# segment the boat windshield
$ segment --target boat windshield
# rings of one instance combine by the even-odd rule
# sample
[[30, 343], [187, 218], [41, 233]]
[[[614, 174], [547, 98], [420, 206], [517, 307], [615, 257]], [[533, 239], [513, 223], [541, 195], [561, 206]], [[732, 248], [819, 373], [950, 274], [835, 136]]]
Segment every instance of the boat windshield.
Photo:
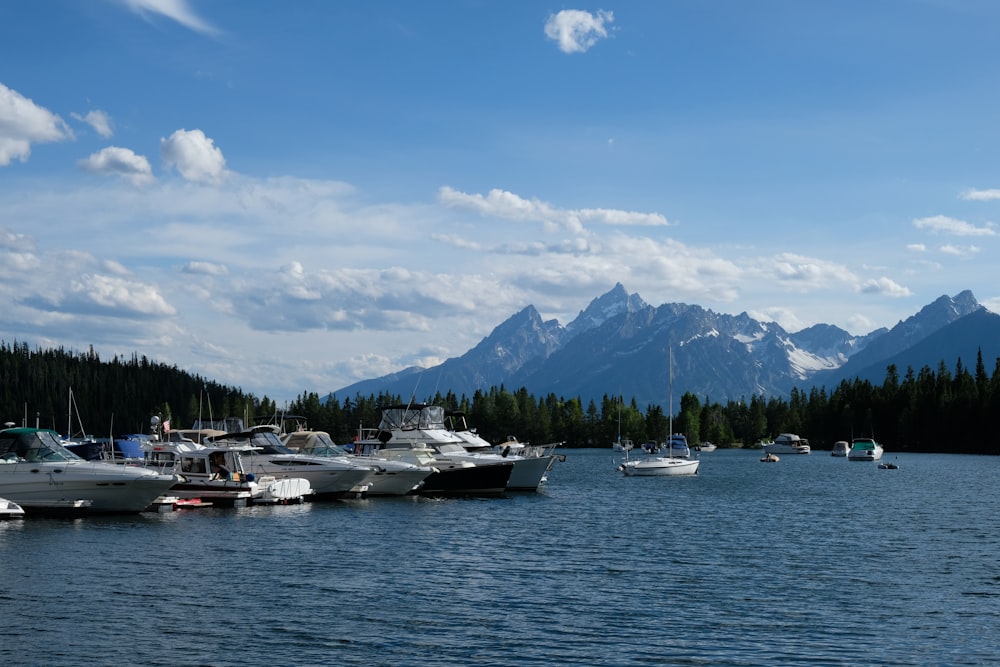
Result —
[[64, 447], [54, 431], [29, 429], [10, 429], [0, 432], [0, 463], [33, 462], [54, 462], [77, 461], [82, 459]]
[[258, 431], [253, 433], [250, 443], [253, 447], [260, 448], [262, 454], [281, 455], [294, 454], [294, 452], [283, 444], [276, 434], [270, 432]]

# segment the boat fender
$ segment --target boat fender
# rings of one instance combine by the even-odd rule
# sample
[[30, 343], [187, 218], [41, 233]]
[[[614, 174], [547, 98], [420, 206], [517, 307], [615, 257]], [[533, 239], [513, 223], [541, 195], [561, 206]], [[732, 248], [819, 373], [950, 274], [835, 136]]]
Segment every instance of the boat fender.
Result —
[[245, 476], [246, 481], [251, 482], [255, 481], [255, 474], [253, 473], [247, 473]]
[[501, 456], [504, 458], [508, 457], [509, 453], [510, 455], [511, 448], [510, 446], [506, 446], [502, 451]]

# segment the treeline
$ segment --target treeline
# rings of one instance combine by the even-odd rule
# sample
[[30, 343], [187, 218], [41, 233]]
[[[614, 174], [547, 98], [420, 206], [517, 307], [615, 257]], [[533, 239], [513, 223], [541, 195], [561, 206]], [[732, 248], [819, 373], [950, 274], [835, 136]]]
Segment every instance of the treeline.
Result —
[[[684, 433], [690, 443], [710, 441], [723, 446], [749, 446], [787, 431], [807, 438], [815, 449], [831, 449], [834, 442], [872, 435], [890, 451], [1000, 454], [995, 416], [1000, 414], [1000, 358], [995, 360], [992, 374], [987, 373], [980, 351], [971, 372], [959, 358], [952, 372], [941, 361], [936, 371], [924, 366], [918, 373], [909, 367], [902, 378], [894, 365], [890, 365], [881, 385], [865, 380], [844, 381], [835, 388], [792, 389], [788, 399], [755, 396], [722, 404], [684, 392], [673, 420], [673, 432]], [[609, 447], [619, 434], [639, 444], [647, 440], [664, 441], [671, 420], [658, 405], [641, 406], [607, 395], [584, 406], [579, 398], [565, 398], [552, 394], [537, 398], [522, 388], [512, 392], [501, 385], [468, 397], [437, 393], [426, 402], [465, 412], [470, 425], [491, 442], [499, 442], [509, 434], [536, 444], [561, 441], [570, 447]], [[338, 400], [334, 394], [322, 399], [316, 394], [302, 394], [288, 410], [306, 417], [312, 427], [329, 432], [338, 443], [350, 440], [360, 427], [377, 427], [380, 406], [402, 403], [401, 397], [387, 394]]]
[[189, 428], [199, 416], [205, 419], [233, 415], [273, 414], [275, 405], [266, 398], [259, 400], [237, 388], [228, 387], [167, 365], [153, 362], [144, 356], [116, 357], [104, 362], [92, 348], [82, 353], [74, 353], [61, 348], [49, 350], [30, 349], [26, 343], [0, 343], [0, 422], [54, 429], [64, 435], [76, 436], [84, 433], [101, 437], [131, 433], [148, 433], [151, 416], [170, 419], [174, 428]]
[[[907, 370], [901, 378], [897, 368], [890, 365], [881, 385], [862, 380], [846, 381], [834, 388], [794, 389], [787, 399], [756, 396], [720, 403], [685, 392], [673, 417], [673, 431], [684, 433], [692, 444], [708, 440], [721, 446], [746, 445], [789, 431], [807, 438], [815, 449], [829, 449], [835, 441], [871, 434], [890, 451], [998, 454], [1000, 449], [992, 416], [1000, 414], [1000, 357], [988, 374], [980, 352], [971, 371], [959, 359], [952, 370], [942, 360], [936, 369]], [[71, 435], [82, 432], [99, 436], [148, 431], [151, 415], [171, 420], [173, 428], [188, 428], [198, 419], [240, 417], [248, 424], [275, 416], [277, 407], [273, 402], [139, 356], [102, 361], [92, 348], [83, 354], [60, 349], [31, 351], [25, 343], [0, 344], [0, 419], [7, 423], [38, 425]], [[502, 385], [469, 396], [447, 393], [424, 397], [426, 402], [465, 412], [469, 424], [494, 443], [510, 435], [537, 444], [562, 441], [568, 447], [609, 447], [619, 434], [638, 443], [648, 440], [664, 441], [671, 420], [659, 405], [638, 406], [635, 401], [606, 394], [600, 402], [555, 396], [536, 397], [523, 388], [511, 392]], [[384, 394], [343, 398], [303, 392], [286, 410], [305, 417], [312, 428], [328, 431], [336, 442], [349, 442], [360, 428], [378, 427], [381, 407], [405, 402], [399, 395]]]

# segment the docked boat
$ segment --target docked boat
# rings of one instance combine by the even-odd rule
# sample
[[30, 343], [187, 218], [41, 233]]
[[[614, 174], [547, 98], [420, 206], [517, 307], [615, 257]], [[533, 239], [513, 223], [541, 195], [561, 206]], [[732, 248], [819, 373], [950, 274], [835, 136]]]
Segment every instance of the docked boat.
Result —
[[809, 454], [811, 450], [807, 440], [795, 434], [787, 433], [782, 433], [776, 437], [773, 441], [769, 441], [762, 444], [764, 451], [769, 454]]
[[181, 479], [169, 488], [168, 495], [175, 496], [184, 504], [195, 502], [199, 505], [214, 505], [230, 507], [242, 507], [250, 504], [254, 497], [261, 494], [261, 489], [254, 476], [245, 471], [242, 458], [245, 449], [203, 445], [187, 439], [174, 438], [164, 441], [153, 440], [144, 445], [145, 463], [146, 468], [180, 475]]
[[879, 461], [882, 457], [884, 451], [883, 447], [872, 438], [868, 437], [861, 438], [853, 438], [852, 445], [847, 457], [849, 461]]
[[831, 451], [831, 456], [836, 457], [847, 458], [850, 448], [849, 442], [841, 440], [835, 442]]
[[442, 456], [422, 442], [396, 446], [388, 446], [377, 439], [363, 438], [353, 443], [357, 456], [406, 462], [418, 466], [434, 468], [434, 472], [425, 478], [418, 494], [428, 496], [492, 496], [504, 494], [513, 468], [513, 462], [491, 465], [480, 465], [464, 460], [453, 460]]
[[371, 457], [359, 457], [333, 442], [328, 433], [323, 431], [299, 430], [285, 434], [282, 438], [282, 444], [292, 451], [310, 456], [332, 459], [355, 464], [360, 460], [364, 465], [374, 468], [375, 472], [365, 481], [368, 485], [367, 496], [398, 496], [416, 493], [423, 487], [425, 479], [437, 470], [431, 466], [423, 466], [396, 460]]
[[0, 498], [0, 520], [6, 519], [19, 518], [24, 516], [24, 510], [16, 503], [5, 498]]
[[25, 427], [0, 430], [0, 495], [17, 504], [29, 513], [59, 512], [80, 513], [138, 513], [144, 511], [157, 498], [179, 481], [178, 477], [139, 467], [84, 460], [64, 447], [58, 434], [53, 430]]
[[[440, 469], [449, 467], [450, 463], [458, 462], [471, 464], [481, 467], [498, 466], [511, 467], [503, 490], [537, 490], [553, 458], [533, 460], [518, 456], [481, 455], [477, 452], [469, 452], [466, 447], [467, 442], [446, 427], [445, 420], [445, 408], [427, 404], [390, 405], [382, 410], [380, 423], [377, 431], [359, 434], [359, 442], [377, 442], [382, 444], [377, 454], [394, 459], [400, 455], [392, 450], [427, 447], [433, 450], [436, 462], [431, 465]], [[489, 443], [483, 440], [484, 446], [489, 447]], [[474, 449], [481, 445], [471, 444]]]
[[234, 448], [240, 451], [245, 470], [258, 476], [271, 476], [279, 479], [290, 478], [301, 478], [309, 482], [314, 498], [327, 499], [363, 494], [369, 490], [369, 480], [378, 471], [375, 467], [358, 461], [314, 456], [294, 452], [283, 444], [278, 437], [274, 426], [257, 426], [237, 433], [229, 433], [211, 438], [210, 443], [216, 446]]
[[[508, 435], [504, 442], [494, 445], [468, 426], [464, 413], [459, 410], [445, 411], [445, 418], [450, 426], [450, 432], [458, 439], [458, 443], [472, 458], [473, 462], [506, 460], [514, 463], [514, 467], [507, 485], [507, 491], [537, 491], [547, 479], [547, 475], [556, 461], [564, 461], [566, 456], [554, 454], [554, 449], [563, 443], [557, 442], [535, 446], [520, 441], [516, 436]], [[460, 452], [448, 443], [448, 450], [456, 455]], [[438, 446], [437, 450], [442, 453], [447, 453]]]

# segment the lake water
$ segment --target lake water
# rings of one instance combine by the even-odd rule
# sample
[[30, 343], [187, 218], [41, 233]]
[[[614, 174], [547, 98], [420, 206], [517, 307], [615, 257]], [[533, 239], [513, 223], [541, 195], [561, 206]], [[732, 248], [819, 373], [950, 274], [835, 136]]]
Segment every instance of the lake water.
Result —
[[700, 475], [687, 478], [626, 478], [614, 470], [611, 450], [567, 450], [567, 461], [555, 465], [544, 492], [496, 499], [369, 499], [290, 506], [187, 510], [167, 514], [0, 522], [0, 612], [4, 621], [0, 665], [17, 665], [655, 665], [1000, 665], [1000, 514], [997, 510], [1000, 459], [941, 455], [885, 455], [901, 467], [889, 471], [816, 452], [760, 464], [760, 452], [732, 450], [703, 453]]

